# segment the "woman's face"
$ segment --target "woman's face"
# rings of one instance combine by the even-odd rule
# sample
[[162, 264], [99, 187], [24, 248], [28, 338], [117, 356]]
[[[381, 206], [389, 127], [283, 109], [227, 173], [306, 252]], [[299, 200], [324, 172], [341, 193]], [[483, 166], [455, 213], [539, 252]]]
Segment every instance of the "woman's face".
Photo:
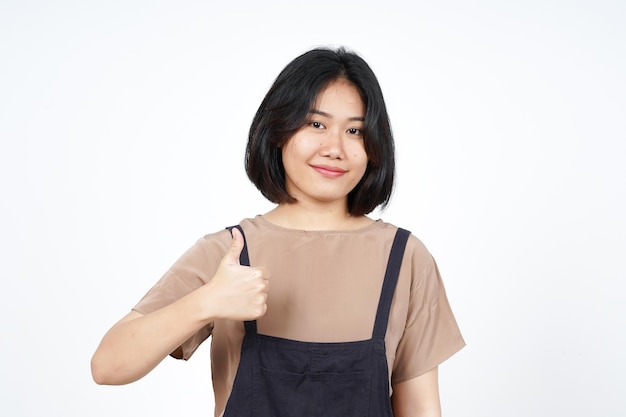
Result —
[[308, 116], [307, 123], [289, 139], [282, 149], [282, 158], [286, 176], [286, 187], [289, 194], [301, 203], [316, 205], [334, 203], [343, 204], [347, 210], [347, 195], [360, 181], [366, 170], [368, 159], [364, 146], [362, 130], [364, 125], [365, 107], [356, 87], [347, 80], [337, 79], [321, 90]]

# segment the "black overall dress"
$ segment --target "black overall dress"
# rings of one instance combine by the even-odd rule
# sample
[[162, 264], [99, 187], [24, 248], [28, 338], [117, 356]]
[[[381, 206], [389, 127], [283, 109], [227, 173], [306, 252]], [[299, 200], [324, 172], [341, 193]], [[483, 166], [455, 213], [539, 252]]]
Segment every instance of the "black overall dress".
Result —
[[[298, 341], [258, 334], [256, 321], [246, 321], [240, 361], [233, 387], [224, 412], [224, 417], [379, 417], [393, 417], [390, 401], [389, 386], [389, 374], [384, 340], [393, 296], [409, 232], [403, 229], [398, 229], [391, 249], [371, 339], [364, 341], [320, 343]], [[244, 246], [240, 258], [241, 265], [250, 266], [244, 235]], [[235, 226], [243, 233], [241, 227]]]

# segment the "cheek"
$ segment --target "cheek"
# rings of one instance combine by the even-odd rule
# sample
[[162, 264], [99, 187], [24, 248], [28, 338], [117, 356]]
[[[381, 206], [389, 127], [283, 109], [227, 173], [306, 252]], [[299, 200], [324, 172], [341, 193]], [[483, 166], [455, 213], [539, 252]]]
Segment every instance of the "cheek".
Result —
[[289, 159], [294, 157], [294, 155], [296, 155], [298, 151], [298, 146], [294, 138], [291, 138], [282, 148], [282, 152], [283, 160]]
[[361, 142], [360, 144], [356, 144], [350, 149], [349, 153], [351, 156], [351, 158], [354, 162], [366, 164], [368, 160], [368, 157], [363, 144]]
[[360, 181], [363, 177], [367, 169], [368, 161], [367, 155], [363, 151], [363, 153], [353, 153], [352, 166], [353, 172], [355, 175], [355, 180]]
[[299, 169], [302, 163], [306, 161], [310, 152], [309, 147], [306, 141], [304, 141], [297, 137], [293, 137], [282, 147], [282, 163], [284, 169], [289, 170]]
[[283, 156], [287, 155], [296, 157], [300, 155], [303, 155], [310, 151], [315, 146], [310, 141], [305, 138], [296, 135], [289, 140], [283, 147]]

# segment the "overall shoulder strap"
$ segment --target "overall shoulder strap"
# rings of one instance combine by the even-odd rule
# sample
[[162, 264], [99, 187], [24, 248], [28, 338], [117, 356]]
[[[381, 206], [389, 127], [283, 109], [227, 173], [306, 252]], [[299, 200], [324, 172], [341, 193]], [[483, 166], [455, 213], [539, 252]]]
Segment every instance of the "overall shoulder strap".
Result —
[[391, 305], [403, 258], [406, 245], [410, 232], [404, 229], [399, 228], [396, 232], [390, 253], [385, 274], [372, 337], [375, 339], [384, 339], [386, 333]]

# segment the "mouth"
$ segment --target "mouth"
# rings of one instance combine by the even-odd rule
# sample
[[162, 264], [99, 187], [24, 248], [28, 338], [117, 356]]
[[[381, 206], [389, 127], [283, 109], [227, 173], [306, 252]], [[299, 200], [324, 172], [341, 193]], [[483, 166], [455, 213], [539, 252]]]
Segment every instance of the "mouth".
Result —
[[348, 171], [337, 167], [336, 167], [324, 165], [311, 165], [312, 168], [324, 176], [333, 178], [341, 176], [347, 172]]

